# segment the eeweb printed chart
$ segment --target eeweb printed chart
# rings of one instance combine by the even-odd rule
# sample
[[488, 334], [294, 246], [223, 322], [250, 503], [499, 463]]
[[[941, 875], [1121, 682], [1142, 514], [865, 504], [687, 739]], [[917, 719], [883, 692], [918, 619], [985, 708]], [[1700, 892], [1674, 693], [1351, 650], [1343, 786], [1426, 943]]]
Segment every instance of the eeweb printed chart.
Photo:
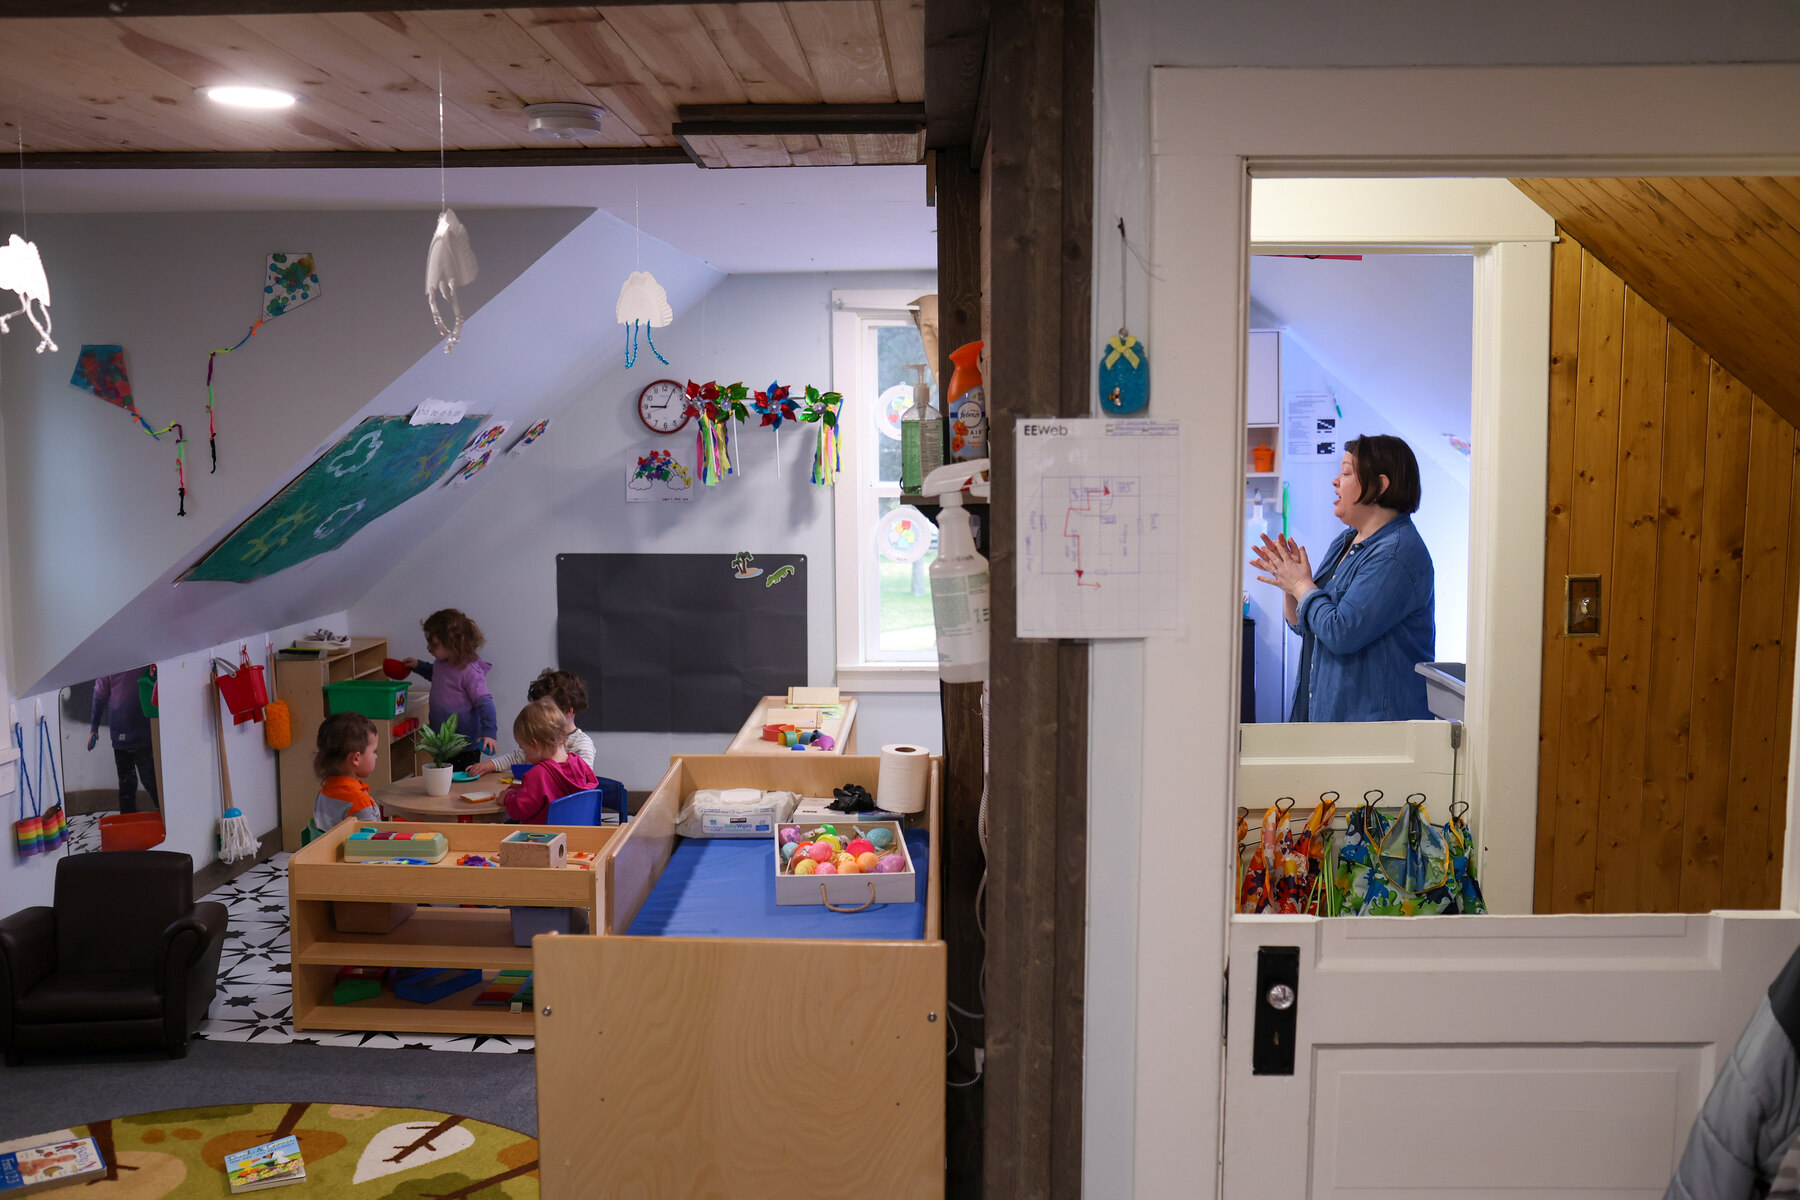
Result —
[[1181, 453], [1178, 421], [1079, 419], [1027, 419], [1015, 424], [1019, 523], [1018, 632], [1023, 637], [1136, 637], [1180, 631], [1181, 624], [1179, 513]]

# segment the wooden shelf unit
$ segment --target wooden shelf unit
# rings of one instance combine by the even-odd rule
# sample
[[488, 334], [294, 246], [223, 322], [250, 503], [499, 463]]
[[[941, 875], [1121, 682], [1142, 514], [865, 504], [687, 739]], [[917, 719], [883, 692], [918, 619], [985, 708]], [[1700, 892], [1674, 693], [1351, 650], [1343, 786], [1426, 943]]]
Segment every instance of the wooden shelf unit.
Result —
[[[310, 818], [319, 785], [312, 766], [318, 728], [327, 714], [323, 689], [327, 683], [384, 679], [383, 662], [389, 655], [387, 638], [352, 637], [348, 647], [330, 650], [321, 656], [295, 656], [277, 651], [274, 697], [289, 704], [293, 743], [278, 755], [279, 789], [283, 849], [298, 851], [302, 831]], [[417, 768], [411, 735], [395, 740], [392, 730], [398, 721], [377, 719], [378, 757], [375, 773], [367, 781], [372, 791], [415, 774]], [[428, 684], [414, 679], [404, 719], [424, 719], [428, 710]]]
[[[533, 950], [512, 945], [510, 906], [585, 908], [592, 929], [603, 928], [605, 917], [600, 870], [456, 866], [456, 857], [465, 853], [493, 854], [513, 826], [412, 822], [376, 825], [407, 832], [444, 833], [452, 849], [441, 862], [428, 866], [383, 866], [341, 861], [341, 845], [361, 824], [347, 821], [295, 854], [289, 863], [290, 953], [295, 1029], [531, 1035], [531, 1014], [473, 1005], [478, 990], [472, 987], [428, 1005], [401, 1000], [389, 993], [347, 1005], [332, 1004], [331, 993], [338, 969], [347, 965], [480, 969], [489, 977], [502, 970], [533, 970]], [[337, 901], [418, 903], [424, 905], [495, 905], [487, 908], [422, 907], [387, 934], [342, 933], [334, 926], [332, 904]], [[618, 831], [616, 827], [544, 827], [565, 833], [570, 850], [601, 853]]]

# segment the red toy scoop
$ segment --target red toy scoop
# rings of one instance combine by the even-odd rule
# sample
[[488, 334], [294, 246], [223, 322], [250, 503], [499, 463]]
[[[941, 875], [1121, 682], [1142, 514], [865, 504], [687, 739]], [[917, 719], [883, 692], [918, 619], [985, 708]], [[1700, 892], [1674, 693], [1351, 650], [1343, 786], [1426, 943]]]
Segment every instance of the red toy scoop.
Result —
[[411, 674], [404, 661], [393, 658], [388, 658], [383, 660], [383, 671], [389, 679], [397, 681], [406, 679]]

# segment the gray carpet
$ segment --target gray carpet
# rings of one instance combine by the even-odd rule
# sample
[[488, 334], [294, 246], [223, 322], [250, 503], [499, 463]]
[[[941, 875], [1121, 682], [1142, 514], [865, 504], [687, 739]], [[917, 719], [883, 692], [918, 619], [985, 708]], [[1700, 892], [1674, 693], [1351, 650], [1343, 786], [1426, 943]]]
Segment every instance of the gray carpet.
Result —
[[244, 1103], [304, 1101], [427, 1108], [473, 1118], [532, 1135], [537, 1134], [534, 1054], [477, 1054], [395, 1049], [377, 1051], [347, 1047], [195, 1040], [186, 1059], [171, 1060], [159, 1053], [44, 1057], [17, 1068], [0, 1068], [0, 1142], [96, 1120], [168, 1109]]

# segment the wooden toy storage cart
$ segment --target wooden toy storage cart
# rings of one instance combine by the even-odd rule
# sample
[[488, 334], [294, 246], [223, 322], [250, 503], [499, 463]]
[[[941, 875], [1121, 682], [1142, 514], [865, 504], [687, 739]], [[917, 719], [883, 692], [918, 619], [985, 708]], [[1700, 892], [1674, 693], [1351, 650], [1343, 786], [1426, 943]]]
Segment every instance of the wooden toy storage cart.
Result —
[[[676, 757], [655, 792], [602, 854], [603, 921], [600, 936], [537, 938], [534, 945], [541, 1182], [546, 1200], [599, 1196], [693, 1197], [928, 1200], [944, 1195], [945, 948], [940, 932], [938, 842], [942, 759], [933, 759], [927, 810], [909, 821], [929, 838], [928, 866], [920, 890], [923, 936], [902, 940], [826, 940], [817, 938], [640, 936], [628, 933], [671, 861], [679, 803], [696, 788], [757, 787], [824, 797], [848, 782], [875, 789], [879, 756], [790, 755]], [[757, 840], [769, 859], [768, 900], [772, 903], [773, 845]]]
[[[495, 824], [373, 823], [376, 829], [443, 833], [451, 848], [443, 860], [428, 866], [373, 865], [342, 861], [341, 843], [364, 824], [346, 820], [292, 856], [288, 870], [291, 916], [290, 942], [294, 1029], [532, 1035], [533, 1014], [472, 1004], [479, 990], [471, 988], [427, 1005], [400, 999], [387, 987], [380, 996], [339, 1006], [331, 1002], [332, 986], [340, 966], [480, 968], [490, 976], [506, 969], [534, 969], [533, 948], [514, 946], [510, 905], [586, 909], [592, 929], [605, 923], [598, 861], [594, 870], [457, 866], [458, 856], [471, 853], [495, 858], [502, 838], [520, 827]], [[417, 904], [421, 906], [389, 933], [340, 932], [332, 916], [335, 901]], [[564, 834], [570, 852], [602, 853], [617, 827], [531, 827]], [[459, 905], [506, 906], [468, 908]]]

